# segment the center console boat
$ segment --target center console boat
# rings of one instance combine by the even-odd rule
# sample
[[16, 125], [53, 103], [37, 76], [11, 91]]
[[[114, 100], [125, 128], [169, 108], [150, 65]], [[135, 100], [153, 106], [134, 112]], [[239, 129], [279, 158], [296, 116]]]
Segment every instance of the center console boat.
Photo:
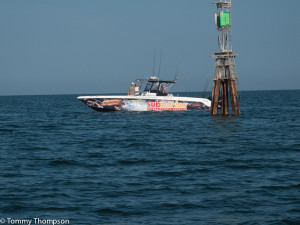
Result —
[[140, 86], [145, 86], [144, 90], [141, 95], [137, 95], [133, 96], [129, 95], [107, 96], [79, 96], [78, 99], [84, 103], [84, 104], [93, 109], [100, 112], [115, 111], [175, 111], [198, 110], [205, 110], [209, 109], [211, 105], [211, 101], [209, 99], [203, 98], [185, 97], [175, 96], [169, 92], [174, 84], [176, 83], [177, 77], [173, 80], [162, 80], [157, 77], [151, 77], [147, 79], [137, 79], [136, 81], [142, 85]]

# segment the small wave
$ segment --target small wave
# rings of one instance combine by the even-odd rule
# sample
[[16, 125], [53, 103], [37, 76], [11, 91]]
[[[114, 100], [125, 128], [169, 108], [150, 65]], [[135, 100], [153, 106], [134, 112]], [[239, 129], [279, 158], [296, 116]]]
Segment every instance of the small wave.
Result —
[[7, 178], [11, 178], [22, 177], [23, 175], [19, 173], [4, 173], [6, 174], [2, 174], [1, 177]]
[[260, 168], [263, 166], [259, 164], [250, 164], [246, 165], [248, 164], [243, 165], [239, 164], [241, 165], [226, 165], [226, 167], [234, 169], [239, 169], [244, 170], [251, 169]]
[[116, 214], [120, 215], [124, 214], [124, 211], [120, 210], [107, 208], [102, 208], [104, 209], [100, 209], [93, 211], [100, 214], [102, 215], [105, 214], [113, 215]]
[[79, 163], [77, 161], [71, 160], [59, 159], [61, 160], [53, 160], [48, 163], [48, 165], [53, 166], [68, 165], [78, 165]]
[[295, 184], [297, 185], [283, 186], [278, 185], [274, 186], [276, 185], [272, 186], [261, 186], [260, 188], [268, 189], [273, 190], [279, 190], [294, 189], [298, 189], [300, 188], [300, 184]]
[[[147, 213], [146, 211], [134, 210], [123, 210], [112, 208], [102, 208], [104, 209], [100, 209], [93, 211], [102, 216], [104, 215], [107, 216], [119, 215], [120, 216], [139, 215]], [[125, 207], [121, 207], [119, 208], [123, 208]]]
[[2, 206], [0, 209], [1, 212], [8, 213], [13, 213], [22, 211], [21, 212], [26, 211], [26, 209], [31, 209], [31, 207], [29, 207], [19, 204], [21, 205], [10, 205]]
[[60, 211], [58, 212], [63, 211], [76, 211], [80, 210], [80, 207], [72, 206], [73, 207], [68, 206], [62, 207], [64, 206], [58, 207], [53, 206], [47, 207], [42, 207], [44, 206], [38, 208], [40, 209], [37, 210], [42, 211]]
[[2, 128], [1, 127], [0, 132], [4, 132], [11, 133], [16, 131], [13, 129]]
[[196, 203], [177, 203], [165, 202], [167, 203], [162, 203], [162, 204], [157, 206], [158, 208], [162, 207], [163, 208], [170, 208], [179, 209], [179, 208], [190, 209], [200, 208], [204, 207], [200, 204]]
[[294, 208], [289, 211], [292, 212], [300, 213], [300, 208]]
[[134, 159], [132, 160], [119, 160], [119, 164], [124, 165], [128, 165], [143, 164], [149, 162], [148, 160], [142, 159]]
[[273, 221], [269, 221], [271, 222], [268, 224], [277, 225], [299, 225], [300, 223], [300, 218], [289, 218], [285, 219]]
[[101, 158], [105, 157], [105, 155], [101, 153], [89, 153], [88, 156], [90, 158]]
[[169, 176], [167, 177], [172, 176], [180, 176], [185, 175], [181, 172], [173, 171], [157, 171], [159, 172], [154, 172], [154, 175], [159, 176]]

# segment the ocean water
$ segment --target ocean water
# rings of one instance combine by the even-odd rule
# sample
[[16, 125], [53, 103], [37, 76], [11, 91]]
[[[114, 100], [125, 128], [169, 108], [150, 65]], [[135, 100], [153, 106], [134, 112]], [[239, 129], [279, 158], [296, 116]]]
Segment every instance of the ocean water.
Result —
[[[27, 224], [21, 220], [32, 219], [32, 224], [55, 224], [45, 219], [72, 224], [196, 224], [300, 224], [300, 90], [296, 91], [259, 91], [243, 92], [240, 101], [242, 115], [238, 117], [210, 116], [208, 111], [172, 112], [123, 112], [101, 113], [93, 111], [76, 99], [77, 95], [25, 96], [0, 96], [0, 224]], [[202, 93], [189, 93], [185, 95], [200, 97]]]

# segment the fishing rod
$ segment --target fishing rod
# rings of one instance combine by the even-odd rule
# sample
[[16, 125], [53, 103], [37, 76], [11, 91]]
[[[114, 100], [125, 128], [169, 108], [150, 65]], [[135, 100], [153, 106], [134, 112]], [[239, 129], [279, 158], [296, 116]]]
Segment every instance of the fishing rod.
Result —
[[158, 77], [158, 79], [160, 75], [160, 71], [162, 59], [162, 50], [161, 48], [160, 61], [159, 66]]
[[205, 98], [206, 96], [206, 92], [208, 91], [208, 87], [211, 79], [209, 79], [211, 78], [207, 79], [207, 81], [203, 89], [202, 94], [202, 98]]
[[155, 47], [154, 49], [154, 55], [153, 68], [153, 75], [154, 77], [155, 69], [155, 61], [156, 61], [155, 57], [156, 53], [155, 52]]

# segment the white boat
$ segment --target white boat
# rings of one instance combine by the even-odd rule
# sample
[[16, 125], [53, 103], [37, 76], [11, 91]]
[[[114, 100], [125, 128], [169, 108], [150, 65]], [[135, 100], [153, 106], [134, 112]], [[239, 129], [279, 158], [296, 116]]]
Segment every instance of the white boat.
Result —
[[141, 95], [132, 96], [128, 95], [110, 96], [79, 96], [78, 99], [91, 108], [95, 110], [100, 112], [115, 111], [175, 111], [198, 110], [205, 110], [209, 109], [211, 105], [211, 101], [205, 98], [183, 97], [175, 96], [169, 93], [170, 90], [175, 83], [176, 83], [177, 77], [173, 80], [161, 80], [156, 77], [151, 77], [147, 79], [141, 79], [135, 80], [140, 83], [146, 84], [144, 90]]

